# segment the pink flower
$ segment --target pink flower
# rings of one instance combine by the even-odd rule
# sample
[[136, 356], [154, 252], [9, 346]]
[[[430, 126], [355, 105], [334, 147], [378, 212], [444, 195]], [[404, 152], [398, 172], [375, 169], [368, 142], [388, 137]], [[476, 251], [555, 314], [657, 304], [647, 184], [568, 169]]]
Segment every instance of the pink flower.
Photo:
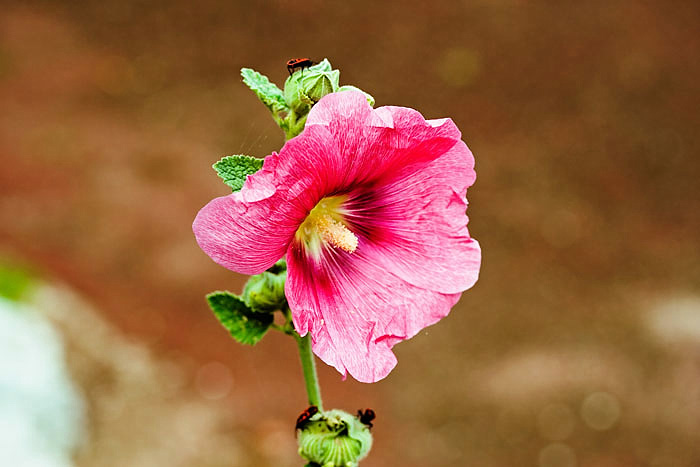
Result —
[[287, 254], [288, 278], [285, 290], [297, 332], [303, 336], [311, 332], [313, 352], [329, 365], [363, 382], [375, 382], [385, 377], [397, 363], [392, 347], [446, 316], [461, 294], [477, 281], [481, 256], [478, 242], [469, 236], [466, 193], [475, 180], [473, 157], [451, 119], [425, 120], [416, 110], [399, 107], [371, 108], [360, 92], [345, 91], [327, 95], [311, 109], [304, 131], [265, 159], [262, 170], [249, 177], [240, 192], [214, 199], [200, 211], [192, 227], [200, 247], [216, 262], [238, 273], [259, 274]]

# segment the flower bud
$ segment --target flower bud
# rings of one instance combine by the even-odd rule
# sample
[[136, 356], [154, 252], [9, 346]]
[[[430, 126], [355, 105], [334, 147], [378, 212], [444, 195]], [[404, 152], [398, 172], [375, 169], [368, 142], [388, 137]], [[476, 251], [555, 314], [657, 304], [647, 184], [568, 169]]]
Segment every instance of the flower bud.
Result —
[[340, 410], [332, 410], [322, 413], [318, 413], [309, 418], [301, 429], [298, 436], [299, 454], [313, 465], [318, 465], [324, 467], [356, 467], [360, 461], [367, 455], [372, 445], [372, 436], [368, 426], [363, 423], [356, 417]]
[[283, 259], [268, 270], [262, 273], [251, 277], [246, 284], [243, 291], [242, 298], [246, 304], [254, 311], [264, 313], [268, 313], [282, 309], [287, 306], [286, 296], [284, 291], [287, 274], [286, 263]]
[[[290, 139], [303, 131], [309, 112], [313, 106], [325, 96], [331, 93], [346, 90], [360, 90], [353, 86], [347, 85], [340, 87], [339, 82], [340, 71], [332, 68], [329, 60], [325, 59], [319, 63], [309, 67], [299, 69], [290, 75], [286, 81], [283, 92], [283, 99], [288, 111], [284, 119], [278, 122], [285, 132], [287, 139]], [[364, 93], [370, 105], [374, 106], [374, 100], [371, 95]]]
[[339, 86], [339, 79], [340, 71], [331, 69], [330, 63], [324, 59], [324, 61], [307, 69], [301, 69], [295, 72], [287, 79], [284, 89], [284, 97], [287, 104], [290, 108], [300, 116], [306, 114], [315, 103], [319, 101], [322, 97], [337, 90]]
[[314, 103], [319, 101], [324, 96], [332, 92], [337, 91], [340, 71], [338, 70], [332, 70], [332, 71], [320, 73], [315, 76], [303, 76], [301, 80], [302, 82], [304, 93]]

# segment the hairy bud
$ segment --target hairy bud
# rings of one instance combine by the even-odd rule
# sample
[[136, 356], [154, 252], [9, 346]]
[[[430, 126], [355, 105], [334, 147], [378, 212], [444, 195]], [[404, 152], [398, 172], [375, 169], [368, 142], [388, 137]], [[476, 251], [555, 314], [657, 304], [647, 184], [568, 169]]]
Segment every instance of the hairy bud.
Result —
[[286, 262], [281, 260], [268, 270], [262, 273], [251, 277], [246, 284], [243, 291], [242, 298], [246, 305], [256, 312], [269, 313], [283, 309], [287, 304], [285, 293], [284, 289], [287, 275]]
[[356, 417], [340, 410], [332, 410], [322, 413], [317, 413], [308, 419], [298, 433], [299, 454], [313, 465], [325, 467], [356, 467], [359, 461], [366, 457], [372, 445], [372, 437], [369, 426], [362, 422]]

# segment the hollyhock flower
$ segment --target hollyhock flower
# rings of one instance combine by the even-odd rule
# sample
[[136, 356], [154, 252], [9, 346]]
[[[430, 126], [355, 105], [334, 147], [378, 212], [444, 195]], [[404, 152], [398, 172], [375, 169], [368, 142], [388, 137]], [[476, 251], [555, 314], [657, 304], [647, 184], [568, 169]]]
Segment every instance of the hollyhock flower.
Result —
[[347, 91], [326, 95], [311, 110], [303, 132], [264, 160], [263, 169], [248, 177], [241, 191], [212, 200], [198, 214], [192, 226], [199, 245], [214, 261], [238, 273], [259, 274], [286, 255], [289, 273], [285, 290], [297, 332], [303, 336], [311, 332], [313, 352], [328, 364], [362, 382], [375, 382], [385, 377], [397, 363], [392, 347], [446, 316], [463, 292], [477, 281], [481, 256], [478, 242], [470, 237], [467, 227], [466, 192], [475, 179], [474, 160], [451, 119], [425, 120], [416, 110], [399, 107], [371, 108], [361, 92]]

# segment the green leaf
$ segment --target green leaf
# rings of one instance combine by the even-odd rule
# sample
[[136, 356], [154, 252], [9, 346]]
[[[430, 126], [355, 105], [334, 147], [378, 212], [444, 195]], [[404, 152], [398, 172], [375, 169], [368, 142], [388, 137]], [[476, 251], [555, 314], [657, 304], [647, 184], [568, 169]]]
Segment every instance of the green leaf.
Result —
[[225, 184], [232, 188], [232, 192], [240, 191], [246, 180], [247, 175], [253, 174], [262, 168], [263, 160], [249, 156], [243, 155], [233, 155], [224, 157], [212, 166], [220, 178], [222, 178]]
[[241, 344], [254, 345], [262, 339], [268, 330], [274, 319], [274, 314], [269, 314], [257, 313], [253, 311], [245, 304], [241, 298], [227, 291], [215, 291], [206, 296], [207, 302], [219, 321], [229, 332], [233, 338]]
[[241, 68], [241, 74], [244, 82], [258, 97], [276, 116], [281, 112], [287, 112], [288, 108], [285, 102], [282, 90], [278, 88], [275, 84], [271, 83], [267, 77], [249, 68]]

